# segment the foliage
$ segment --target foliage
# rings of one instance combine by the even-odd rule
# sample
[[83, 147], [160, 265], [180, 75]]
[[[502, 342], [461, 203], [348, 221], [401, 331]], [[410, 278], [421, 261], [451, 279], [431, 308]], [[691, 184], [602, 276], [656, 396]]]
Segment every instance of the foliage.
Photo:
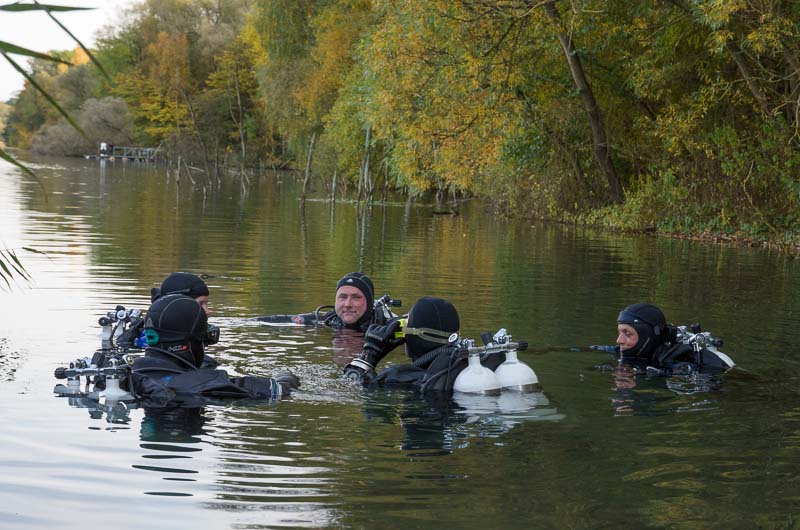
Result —
[[99, 100], [95, 99], [89, 99], [84, 102], [80, 109], [74, 112], [75, 120], [81, 125], [84, 130], [89, 131], [87, 138], [74, 134], [74, 130], [63, 120], [39, 129], [32, 139], [31, 147], [34, 152], [67, 156], [81, 156], [87, 153], [93, 153], [100, 142], [105, 141], [117, 145], [133, 145], [134, 131], [133, 121], [129, 115], [126, 103], [120, 98], [108, 97]]
[[[0, 250], [0, 279], [3, 283], [0, 283], [0, 289], [6, 290], [11, 288], [11, 282], [16, 278], [20, 278], [26, 281], [30, 281], [31, 277], [18, 257], [15, 249], [4, 248]], [[22, 250], [37, 252], [33, 249], [23, 246]]]
[[[11, 55], [21, 55], [31, 57], [40, 61], [50, 61], [54, 63], [70, 64], [62, 58], [37, 52], [8, 42], [0, 41], [0, 52], [9, 64], [18, 71], [37, 92], [43, 98], [62, 115], [64, 120], [74, 129], [85, 136], [81, 128], [74, 122], [69, 114], [63, 109], [46, 88], [42, 87], [34, 77], [23, 69]], [[76, 42], [83, 53], [78, 62], [81, 64], [91, 60], [103, 74], [108, 77], [102, 66], [85, 46], [64, 26], [53, 16], [52, 12], [60, 12], [82, 10], [86, 8], [41, 4], [35, 0], [33, 4], [22, 4], [17, 2], [0, 6], [0, 11], [12, 12], [35, 11], [44, 11], [51, 19], [57, 25], [64, 31]], [[0, 278], [10, 287], [9, 280], [16, 275], [28, 281], [29, 275], [12, 249], [1, 249], [0, 254]], [[0, 158], [17, 166], [28, 173], [33, 174], [28, 168], [9, 155], [4, 149], [0, 147]], [[32, 131], [24, 127], [18, 129], [23, 139], [27, 141]], [[20, 125], [22, 120], [17, 120]], [[2, 124], [4, 129], [7, 124]]]
[[[795, 237], [800, 229], [800, 179], [797, 175], [800, 134], [800, 4], [793, 2], [646, 1], [486, 0], [323, 0], [315, 2], [264, 1], [148, 0], [136, 8], [126, 24], [102, 36], [95, 51], [114, 83], [97, 74], [78, 54], [60, 55], [64, 62], [82, 63], [62, 70], [36, 57], [32, 77], [72, 112], [89, 100], [116, 95], [127, 103], [138, 142], [166, 142], [175, 153], [220, 169], [224, 165], [291, 164], [300, 169], [310, 157], [315, 174], [355, 182], [369, 175], [416, 193], [433, 188], [487, 196], [510, 212], [624, 228], [681, 231], [710, 230], [773, 239]], [[11, 144], [27, 146], [38, 129], [53, 127], [62, 117], [30, 86], [16, 100], [6, 136]], [[614, 203], [614, 178], [625, 198]]]

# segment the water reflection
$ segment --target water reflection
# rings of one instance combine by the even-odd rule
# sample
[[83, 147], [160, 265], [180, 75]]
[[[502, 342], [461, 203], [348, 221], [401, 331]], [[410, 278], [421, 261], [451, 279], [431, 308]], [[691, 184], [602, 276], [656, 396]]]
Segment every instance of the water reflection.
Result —
[[[22, 256], [35, 284], [3, 295], [0, 311], [0, 392], [3, 402], [0, 527], [81, 529], [86, 519], [73, 517], [76, 507], [120, 528], [406, 527], [501, 528], [696, 528], [789, 527], [797, 506], [796, 481], [800, 443], [798, 417], [800, 263], [761, 250], [710, 246], [686, 241], [630, 237], [565, 226], [535, 224], [486, 215], [478, 201], [460, 205], [460, 216], [436, 216], [423, 198], [369, 206], [308, 200], [301, 218], [294, 181], [289, 175], [253, 177], [245, 194], [238, 179], [205, 190], [177, 180], [164, 169], [58, 161], [35, 164], [42, 184], [0, 164], [0, 236], [7, 247], [31, 246], [48, 253]], [[465, 337], [502, 325], [533, 345], [523, 356], [538, 375], [546, 393], [519, 404], [431, 403], [412, 394], [363, 391], [340, 384], [339, 374], [349, 346], [330, 330], [299, 327], [276, 328], [248, 323], [246, 317], [312, 308], [331, 299], [333, 282], [345, 271], [363, 269], [381, 290], [409, 299], [438, 294], [458, 306]], [[188, 418], [146, 419], [144, 409], [130, 409], [123, 415], [51, 398], [53, 368], [96, 347], [97, 318], [117, 303], [146, 309], [149, 289], [174, 269], [212, 273], [213, 323], [223, 328], [222, 340], [210, 353], [234, 373], [264, 375], [287, 367], [302, 377], [303, 387], [294, 399], [276, 405], [209, 404]], [[735, 349], [739, 370], [725, 376], [721, 384], [637, 376], [633, 388], [622, 374], [589, 370], [595, 361], [565, 349], [537, 350], [537, 346], [581, 344], [606, 338], [620, 307], [639, 298], [655, 301], [679, 322], [700, 317]], [[400, 351], [384, 362], [405, 362]]]
[[564, 418], [551, 404], [545, 394], [540, 392], [526, 393], [507, 391], [497, 396], [487, 396], [458, 393], [452, 396], [440, 393], [420, 393], [409, 391], [390, 391], [373, 389], [368, 391], [364, 400], [363, 413], [370, 420], [399, 425], [402, 429], [401, 450], [410, 452], [410, 456], [439, 456], [449, 454], [459, 448], [469, 447], [471, 438], [498, 438], [522, 423], [540, 421], [558, 421]]
[[706, 374], [696, 372], [666, 376], [651, 373], [646, 370], [635, 368], [626, 364], [620, 364], [615, 366], [605, 365], [600, 366], [602, 372], [610, 373], [613, 379], [612, 395], [610, 399], [612, 409], [615, 416], [639, 415], [653, 415], [717, 409], [715, 394], [721, 390], [725, 376], [718, 374]]
[[206, 421], [205, 407], [167, 407], [163, 408], [151, 407], [145, 407], [140, 429], [140, 437], [143, 442], [164, 442], [197, 443], [201, 441], [200, 435], [205, 434], [204, 428]]
[[66, 396], [59, 398], [67, 401], [68, 405], [74, 408], [86, 409], [90, 418], [94, 420], [99, 420], [104, 419], [107, 423], [115, 425], [128, 425], [130, 421], [130, 413], [133, 408], [137, 408], [136, 403], [128, 403], [117, 401], [110, 401], [106, 402], [83, 396]]
[[355, 357], [361, 353], [364, 345], [364, 335], [359, 331], [347, 329], [341, 329], [337, 330], [333, 330], [333, 362], [337, 365], [343, 367], [352, 361]]

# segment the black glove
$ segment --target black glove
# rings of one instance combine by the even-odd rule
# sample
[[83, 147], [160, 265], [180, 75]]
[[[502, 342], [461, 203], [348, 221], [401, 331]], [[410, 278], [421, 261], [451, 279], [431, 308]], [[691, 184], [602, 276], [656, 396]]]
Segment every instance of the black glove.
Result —
[[365, 364], [357, 358], [343, 368], [343, 376], [347, 379], [355, 383], [368, 383], [375, 375], [374, 368]]
[[395, 334], [401, 327], [399, 318], [392, 318], [385, 325], [371, 324], [365, 335], [365, 342], [361, 354], [355, 358], [344, 368], [343, 373], [345, 377], [357, 382], [363, 382], [367, 378], [372, 378], [375, 374], [375, 366], [392, 350], [404, 342], [405, 338], [396, 338]]
[[396, 317], [391, 319], [384, 325], [373, 324], [369, 326], [365, 335], [364, 351], [368, 350], [374, 353], [377, 358], [373, 366], [395, 348], [405, 342], [405, 338], [396, 338], [395, 333], [401, 328], [400, 319]]
[[299, 377], [289, 371], [285, 371], [283, 372], [279, 372], [272, 377], [280, 386], [281, 384], [282, 395], [286, 396], [290, 394], [291, 390], [300, 388], [300, 381]]

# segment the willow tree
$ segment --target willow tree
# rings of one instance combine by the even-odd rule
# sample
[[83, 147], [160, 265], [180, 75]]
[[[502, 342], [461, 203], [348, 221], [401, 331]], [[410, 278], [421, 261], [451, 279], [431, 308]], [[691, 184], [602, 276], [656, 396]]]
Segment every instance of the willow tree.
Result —
[[502, 34], [515, 33], [515, 24], [503, 25], [488, 17], [472, 17], [460, 5], [445, 1], [426, 2], [378, 2], [379, 21], [360, 52], [365, 71], [374, 73], [364, 84], [371, 103], [369, 119], [374, 125], [375, 136], [391, 147], [390, 161], [401, 180], [419, 190], [433, 187], [472, 190], [491, 182], [502, 154], [504, 137], [515, 132], [516, 98], [508, 89], [518, 74], [506, 47], [490, 48], [478, 36], [486, 32], [502, 41]]
[[[349, 89], [349, 79], [354, 67], [354, 49], [371, 23], [372, 2], [365, 0], [328, 1], [309, 3], [289, 2], [285, 0], [271, 0], [259, 3], [252, 23], [260, 37], [265, 56], [258, 73], [259, 82], [268, 120], [276, 125], [287, 146], [287, 157], [295, 157], [304, 161], [310, 173], [315, 166], [318, 171], [335, 172], [337, 168], [334, 152], [341, 154], [341, 138], [330, 133], [331, 128], [337, 128], [334, 106], [340, 105], [341, 96]], [[361, 118], [359, 128], [361, 132], [357, 150], [363, 155], [365, 121]], [[316, 152], [327, 154], [324, 161], [316, 162], [317, 158], [311, 149], [312, 144]], [[338, 168], [349, 174], [352, 167], [345, 161]], [[364, 117], [363, 108], [356, 108], [356, 115]], [[340, 160], [349, 159], [349, 155], [343, 155]]]

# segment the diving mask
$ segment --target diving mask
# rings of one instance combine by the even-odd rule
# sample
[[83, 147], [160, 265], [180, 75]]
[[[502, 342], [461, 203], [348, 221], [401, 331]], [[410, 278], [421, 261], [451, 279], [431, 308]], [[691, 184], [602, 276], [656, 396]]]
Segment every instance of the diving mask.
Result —
[[403, 338], [410, 335], [419, 337], [427, 341], [440, 344], [449, 344], [458, 338], [457, 333], [452, 333], [434, 329], [421, 327], [417, 328], [407, 326], [408, 318], [400, 318], [400, 326], [395, 333], [395, 338]]

